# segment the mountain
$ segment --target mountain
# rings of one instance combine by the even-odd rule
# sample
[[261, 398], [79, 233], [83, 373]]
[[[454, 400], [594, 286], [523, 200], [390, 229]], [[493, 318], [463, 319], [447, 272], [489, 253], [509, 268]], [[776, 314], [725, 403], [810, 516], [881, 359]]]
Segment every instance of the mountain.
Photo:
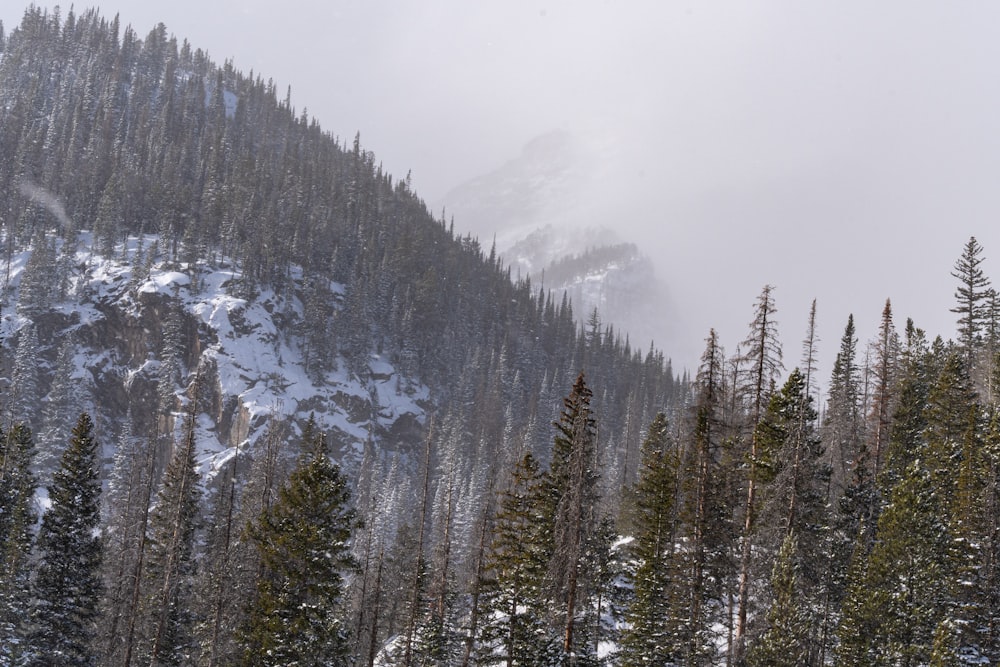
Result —
[[612, 324], [638, 344], [674, 342], [679, 339], [676, 314], [667, 286], [656, 276], [655, 261], [637, 249], [643, 239], [626, 237], [628, 226], [613, 218], [606, 206], [595, 206], [592, 193], [607, 191], [606, 165], [612, 149], [591, 137], [579, 137], [565, 131], [552, 131], [527, 142], [518, 156], [492, 171], [453, 188], [433, 207], [451, 217], [458, 229], [493, 243], [497, 251], [519, 274], [558, 292], [567, 291], [577, 312], [588, 318], [596, 307], [604, 324]]
[[1000, 488], [996, 379], [1000, 318], [977, 239], [971, 237], [953, 272], [963, 322], [960, 341], [932, 340], [910, 320], [900, 337], [887, 299], [875, 345], [860, 351], [852, 317], [841, 339], [823, 420], [815, 391], [815, 329], [810, 325], [802, 366], [785, 375], [772, 286], [765, 286], [754, 306], [749, 335], [730, 357], [711, 329], [694, 381], [680, 380], [657, 348], [633, 347], [621, 328], [580, 310], [588, 298], [609, 307], [645, 297], [652, 268], [634, 243], [604, 234], [584, 200], [559, 200], [579, 184], [598, 189], [554, 139], [534, 146], [531, 159], [479, 184], [538, 195], [525, 209], [524, 240], [505, 251], [533, 265], [522, 269], [430, 213], [408, 182], [391, 178], [360, 143], [331, 136], [261, 79], [215, 63], [159, 25], [143, 37], [94, 11], [62, 14], [30, 6], [19, 26], [0, 40], [0, 408], [0, 664], [647, 664], [996, 664]]
[[[273, 83], [211, 62], [203, 52], [157, 25], [143, 37], [94, 11], [60, 13], [32, 6], [0, 43], [0, 226], [3, 240], [1, 377], [6, 427], [30, 425], [37, 453], [30, 471], [41, 483], [38, 500], [47, 507], [46, 486], [61, 474], [61, 454], [82, 410], [94, 416], [106, 491], [101, 529], [107, 540], [101, 625], [80, 633], [98, 638], [108, 663], [170, 651], [235, 651], [236, 631], [259, 576], [248, 527], [264, 519], [290, 470], [318, 451], [328, 453], [342, 470], [367, 533], [348, 546], [359, 562], [396, 558], [379, 594], [409, 586], [423, 559], [448, 544], [445, 571], [463, 590], [477, 580], [475, 558], [483, 549], [482, 528], [515, 462], [527, 451], [547, 465], [564, 397], [584, 376], [594, 389], [594, 413], [602, 428], [589, 465], [598, 468], [609, 514], [638, 473], [641, 432], [658, 412], [680, 410], [688, 393], [661, 351], [633, 346], [611, 325], [584, 324], [566, 295], [520, 272], [431, 214], [407, 181], [386, 174], [358, 137], [344, 142], [278, 96]], [[403, 622], [402, 607], [373, 620], [365, 615], [373, 570], [365, 570], [360, 588], [350, 588], [358, 625], [351, 641], [384, 641]], [[0, 632], [26, 633], [16, 646], [29, 645], [22, 607], [0, 606]], [[168, 619], [156, 609], [186, 610]], [[628, 251], [610, 259], [632, 262]], [[0, 591], [15, 585], [0, 576]]]

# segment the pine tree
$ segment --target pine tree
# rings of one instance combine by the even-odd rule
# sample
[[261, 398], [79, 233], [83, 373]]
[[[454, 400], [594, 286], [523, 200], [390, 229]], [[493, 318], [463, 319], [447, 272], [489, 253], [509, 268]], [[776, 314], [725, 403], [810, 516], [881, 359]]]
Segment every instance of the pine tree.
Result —
[[191, 587], [195, 571], [195, 540], [198, 527], [202, 494], [195, 458], [195, 438], [192, 418], [188, 417], [183, 441], [178, 443], [163, 475], [155, 506], [150, 516], [148, 558], [143, 575], [146, 593], [141, 611], [145, 641], [141, 657], [152, 665], [175, 665], [185, 663], [193, 650], [191, 602]]
[[437, 473], [438, 487], [431, 514], [432, 523], [435, 527], [431, 537], [433, 553], [428, 569], [427, 610], [416, 631], [414, 653], [417, 662], [421, 664], [451, 664], [458, 653], [460, 639], [455, 614], [458, 597], [456, 587], [456, 516], [458, 503], [460, 470], [464, 468], [453, 430], [445, 428], [445, 451], [441, 454]]
[[34, 583], [35, 603], [32, 615], [33, 629], [32, 644], [36, 654], [32, 664], [95, 665], [96, 653], [93, 643], [101, 587], [100, 570], [102, 550], [98, 528], [100, 521], [99, 503], [101, 488], [98, 459], [98, 444], [93, 435], [93, 424], [89, 415], [83, 412], [78, 419], [58, 470], [49, 489], [50, 509], [44, 514], [37, 541], [39, 563]]
[[772, 292], [774, 288], [766, 284], [757, 300], [754, 319], [750, 324], [750, 331], [743, 345], [746, 354], [739, 361], [747, 367], [741, 388], [749, 414], [750, 435], [747, 456], [750, 465], [747, 472], [741, 543], [737, 624], [735, 630], [735, 653], [738, 660], [742, 659], [746, 646], [748, 613], [750, 602], [750, 589], [754, 531], [759, 479], [758, 464], [760, 456], [756, 425], [763, 416], [776, 379], [782, 368], [782, 349], [777, 335], [776, 308]]
[[[984, 539], [981, 546], [982, 552], [981, 568], [979, 573], [980, 595], [979, 601], [982, 606], [981, 621], [979, 625], [985, 632], [982, 648], [984, 655], [995, 661], [1000, 660], [1000, 414], [994, 409], [991, 414], [985, 437], [985, 443], [983, 452], [985, 479], [981, 502], [981, 510], [986, 519], [983, 525]], [[994, 373], [1000, 368], [999, 364], [994, 366]]]
[[31, 597], [29, 582], [34, 525], [37, 519], [35, 496], [37, 482], [31, 468], [35, 449], [30, 430], [24, 424], [16, 424], [9, 433], [0, 434], [0, 636], [8, 638], [0, 643], [0, 661], [4, 664], [16, 664], [28, 651], [28, 629], [26, 621]]
[[981, 265], [984, 260], [982, 256], [983, 249], [975, 237], [970, 237], [954, 267], [951, 275], [960, 282], [955, 294], [957, 304], [950, 311], [959, 315], [958, 324], [959, 341], [965, 353], [964, 357], [968, 370], [972, 371], [974, 358], [978, 347], [980, 346], [988, 312], [990, 291], [990, 280], [984, 273]]
[[237, 496], [236, 491], [242, 460], [242, 452], [237, 451], [227, 466], [217, 474], [218, 486], [211, 503], [210, 517], [207, 523], [205, 552], [200, 561], [197, 589], [201, 592], [197, 599], [198, 617], [197, 635], [205, 665], [213, 667], [233, 658], [239, 651], [233, 642], [238, 615], [229, 611], [239, 606], [243, 598], [238, 586], [241, 563], [236, 562], [234, 546], [236, 539]]
[[[951, 543], [943, 499], [931, 473], [916, 462], [893, 491], [888, 504], [878, 520], [876, 541], [863, 572], [855, 570], [855, 578], [848, 582], [848, 592], [839, 634], [846, 655], [859, 655], [855, 647], [867, 645], [862, 664], [924, 664], [929, 660], [938, 623], [944, 619], [950, 601], [954, 599], [954, 568], [950, 555]], [[859, 664], [842, 659], [841, 664]]]
[[415, 562], [406, 581], [406, 587], [408, 591], [407, 614], [403, 645], [403, 663], [410, 666], [415, 658], [415, 640], [420, 620], [425, 613], [429, 604], [428, 585], [430, 578], [430, 566], [425, 554], [429, 540], [427, 530], [429, 521], [432, 445], [434, 428], [432, 423], [426, 436], [421, 479], [419, 513], [416, 518], [416, 541], [414, 553]]
[[671, 611], [666, 620], [678, 651], [679, 662], [694, 665], [713, 664], [721, 638], [717, 630], [724, 622], [721, 610], [726, 602], [723, 590], [732, 575], [731, 552], [733, 548], [735, 527], [732, 508], [738, 502], [733, 491], [726, 489], [733, 481], [732, 462], [726, 463], [725, 441], [729, 433], [723, 414], [725, 395], [724, 353], [715, 331], [711, 329], [695, 383], [696, 395], [682, 453], [680, 478], [681, 492], [677, 533], [686, 546], [676, 552], [675, 582], [670, 602]]
[[597, 527], [598, 482], [596, 452], [596, 424], [590, 408], [592, 393], [586, 384], [583, 373], [579, 374], [570, 393], [564, 400], [564, 407], [555, 425], [557, 432], [553, 445], [550, 471], [547, 513], [552, 526], [553, 547], [548, 566], [548, 576], [553, 603], [553, 613], [562, 628], [564, 656], [583, 656], [588, 648], [574, 638], [577, 622], [577, 614], [586, 596], [591, 574], [584, 559], [585, 550]]
[[751, 645], [747, 655], [747, 664], [751, 667], [797, 667], [808, 663], [808, 637], [810, 621], [808, 614], [804, 612], [804, 603], [801, 594], [797, 560], [797, 541], [793, 531], [785, 536], [774, 565], [771, 581], [773, 600], [766, 616], [767, 628], [756, 642]]
[[241, 638], [244, 648], [244, 665], [277, 665], [300, 664], [348, 665], [348, 637], [341, 611], [344, 576], [358, 565], [350, 553], [350, 541], [357, 522], [346, 480], [337, 466], [329, 460], [324, 436], [313, 427], [306, 428], [303, 457], [271, 507], [249, 531], [261, 557], [262, 571], [259, 576], [256, 598], [251, 604]]
[[52, 289], [51, 277], [55, 268], [56, 260], [54, 247], [49, 243], [43, 228], [39, 227], [32, 244], [32, 250], [21, 277], [17, 313], [25, 317], [35, 318], [51, 305]]
[[[254, 598], [262, 566], [259, 550], [247, 527], [260, 523], [262, 516], [270, 510], [281, 486], [287, 478], [295, 459], [287, 460], [291, 455], [287, 446], [286, 423], [272, 414], [262, 436], [258, 437], [249, 452], [252, 461], [241, 489], [233, 523], [232, 543], [228, 559], [230, 571], [227, 576], [228, 590], [218, 590], [220, 597], [216, 602], [224, 605], [222, 610], [223, 640], [213, 654], [210, 648], [207, 656], [210, 663], [214, 657], [217, 663], [226, 665], [238, 662], [243, 650], [239, 641], [239, 631], [245, 624], [248, 610], [243, 602]], [[236, 604], [227, 603], [231, 600], [240, 602]]]
[[626, 620], [629, 626], [622, 638], [621, 665], [668, 664], [676, 655], [675, 640], [664, 621], [670, 614], [673, 555], [675, 549], [679, 459], [669, 435], [669, 427], [665, 414], [659, 413], [651, 424], [641, 452], [642, 457], [639, 480], [631, 496], [630, 520], [634, 538], [630, 550], [636, 563], [635, 572], [631, 575], [634, 595], [626, 611]]
[[857, 531], [854, 549], [848, 552], [847, 562], [844, 568], [846, 573], [841, 583], [844, 590], [842, 603], [839, 609], [839, 621], [836, 632], [839, 643], [836, 648], [835, 663], [839, 667], [866, 667], [872, 664], [873, 653], [870, 639], [874, 634], [873, 628], [877, 622], [878, 612], [864, 590], [864, 583], [867, 577], [869, 550], [866, 536], [867, 530]]
[[831, 491], [829, 495], [831, 502], [840, 495], [847, 483], [849, 471], [857, 455], [863, 435], [863, 426], [860, 413], [861, 407], [860, 403], [859, 370], [856, 357], [857, 341], [853, 315], [849, 315], [834, 364], [828, 392], [829, 396], [822, 431], [822, 436], [827, 459], [831, 469]]
[[169, 309], [165, 317], [162, 345], [160, 352], [160, 365], [157, 378], [158, 412], [162, 417], [169, 416], [174, 409], [177, 402], [176, 394], [181, 380], [183, 361], [183, 318], [182, 305], [180, 299], [176, 297], [169, 303]]
[[892, 427], [883, 467], [877, 484], [883, 495], [887, 496], [902, 477], [904, 472], [919, 454], [923, 443], [927, 426], [927, 401], [934, 379], [936, 362], [929, 348], [922, 330], [914, 326], [912, 320], [907, 320], [906, 341], [900, 359], [896, 392], [898, 396], [892, 416]]
[[152, 440], [143, 445], [131, 435], [131, 413], [129, 412], [119, 437], [104, 503], [106, 520], [104, 526], [104, 590], [100, 628], [104, 661], [113, 664], [129, 663], [135, 646], [137, 618], [140, 607], [142, 588], [142, 577], [147, 540], [150, 501], [153, 497], [155, 460]]
[[[867, 430], [869, 436], [868, 453], [871, 479], [876, 480], [880, 477], [888, 445], [892, 414], [895, 399], [894, 392], [897, 368], [898, 338], [894, 328], [891, 303], [887, 298], [883, 310], [877, 339], [875, 343], [875, 365], [873, 369], [875, 384], [869, 418], [870, 424]], [[873, 514], [877, 508], [872, 508]]]
[[540, 665], [555, 664], [558, 644], [546, 623], [545, 574], [552, 547], [551, 526], [544, 512], [546, 477], [531, 454], [527, 453], [516, 465], [510, 488], [501, 495], [498, 512], [494, 522], [492, 543], [484, 566], [485, 574], [481, 587], [482, 622], [478, 644], [476, 664]]
[[79, 414], [77, 412], [83, 398], [72, 378], [75, 369], [74, 352], [71, 336], [67, 336], [60, 346], [49, 392], [45, 400], [40, 422], [41, 428], [38, 435], [39, 463], [40, 467], [55, 469], [62, 451]]
[[[16, 350], [10, 388], [11, 392], [10, 405], [12, 422], [22, 422], [30, 428], [41, 418], [38, 408], [40, 402], [39, 353], [39, 346], [36, 327], [30, 323], [21, 329]], [[40, 477], [43, 482], [48, 480], [58, 464], [58, 455], [51, 454], [45, 460], [35, 462], [41, 473]]]

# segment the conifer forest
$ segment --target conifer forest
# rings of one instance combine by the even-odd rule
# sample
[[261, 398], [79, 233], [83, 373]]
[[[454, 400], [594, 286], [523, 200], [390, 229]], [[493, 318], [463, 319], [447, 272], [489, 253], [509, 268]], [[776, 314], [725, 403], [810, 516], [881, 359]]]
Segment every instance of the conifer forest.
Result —
[[839, 341], [831, 374], [819, 377], [816, 313], [782, 313], [783, 322], [802, 319], [803, 339], [783, 342], [778, 335], [779, 286], [765, 285], [746, 309], [747, 330], [727, 347], [712, 329], [696, 369], [676, 372], [666, 352], [630, 339], [597, 311], [578, 313], [570, 299], [510, 270], [497, 253], [427, 209], [407, 178], [393, 178], [359, 140], [333, 136], [261, 74], [236, 71], [158, 25], [144, 35], [97, 11], [30, 8], [18, 26], [0, 26], [0, 409], [0, 665], [523, 666], [1000, 665], [1000, 298], [983, 266], [987, 250], [971, 237], [951, 266], [932, 267], [953, 289], [954, 337], [933, 337], [886, 302], [882, 313], [855, 313], [878, 330], [873, 341], [859, 340], [853, 315], [826, 339]]

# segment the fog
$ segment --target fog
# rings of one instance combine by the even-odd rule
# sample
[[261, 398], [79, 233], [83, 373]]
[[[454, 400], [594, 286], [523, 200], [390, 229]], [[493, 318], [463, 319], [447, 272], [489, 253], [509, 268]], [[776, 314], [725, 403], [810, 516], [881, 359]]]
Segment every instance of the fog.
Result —
[[[826, 374], [849, 312], [854, 312], [863, 344], [873, 337], [885, 299], [892, 298], [897, 329], [910, 317], [931, 335], [954, 336], [952, 266], [971, 235], [985, 246], [985, 270], [1000, 283], [1000, 79], [995, 70], [1000, 58], [1000, 6], [992, 3], [867, 2], [805, 3], [779, 2], [707, 3], [582, 1], [548, 2], [458, 2], [186, 0], [158, 3], [107, 0], [101, 12], [116, 13], [142, 37], [158, 22], [213, 57], [291, 87], [293, 103], [341, 138], [360, 132], [363, 142], [397, 178], [411, 171], [414, 188], [427, 201], [517, 155], [526, 141], [554, 129], [566, 130], [598, 147], [602, 162], [600, 187], [581, 187], [580, 202], [655, 258], [679, 314], [678, 339], [661, 342], [677, 366], [693, 368], [710, 326], [718, 330], [729, 353], [745, 335], [755, 299], [765, 284], [774, 284], [788, 368], [797, 364], [810, 302], [815, 297]], [[0, 15], [8, 31], [18, 23], [21, 10], [8, 0]]]

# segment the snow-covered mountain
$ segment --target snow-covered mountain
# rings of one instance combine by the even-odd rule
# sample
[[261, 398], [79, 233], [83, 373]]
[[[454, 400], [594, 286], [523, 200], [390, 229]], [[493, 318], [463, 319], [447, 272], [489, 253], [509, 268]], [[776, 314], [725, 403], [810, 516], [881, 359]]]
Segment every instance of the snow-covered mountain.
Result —
[[[319, 377], [307, 371], [295, 329], [302, 320], [302, 269], [292, 268], [292, 289], [280, 296], [271, 289], [259, 289], [251, 298], [239, 294], [240, 272], [227, 262], [210, 265], [173, 264], [152, 254], [159, 245], [155, 236], [131, 237], [112, 260], [92, 253], [92, 235], [84, 232], [69, 252], [60, 238], [52, 249], [72, 261], [60, 263], [67, 272], [65, 294], [50, 297], [40, 309], [24, 291], [32, 283], [31, 250], [15, 254], [8, 265], [7, 302], [1, 326], [13, 367], [21, 355], [33, 356], [40, 371], [31, 386], [25, 386], [15, 369], [10, 370], [7, 394], [38, 401], [52, 394], [54, 384], [60, 382], [57, 357], [63, 345], [74, 351], [68, 379], [74, 395], [88, 400], [75, 402], [75, 410], [85, 407], [100, 418], [108, 457], [128, 413], [133, 433], [157, 431], [156, 396], [165, 376], [162, 359], [171, 316], [179, 319], [182, 370], [167, 424], [178, 433], [187, 414], [194, 415], [203, 474], [208, 478], [237, 452], [250, 448], [272, 418], [294, 425], [312, 414], [327, 434], [335, 457], [349, 469], [357, 470], [366, 440], [392, 441], [397, 446], [419, 442], [429, 399], [428, 388], [409, 379], [403, 382], [387, 356], [372, 352], [363, 366], [339, 361]], [[14, 419], [29, 419], [44, 434], [49, 426], [37, 412], [27, 411]], [[73, 421], [62, 423], [63, 437], [40, 446], [62, 447]], [[333, 283], [329, 291], [340, 299], [344, 286]], [[30, 329], [36, 350], [25, 349]], [[196, 385], [198, 403], [192, 408]]]
[[520, 155], [493, 171], [455, 187], [434, 206], [454, 220], [457, 231], [478, 237], [485, 246], [493, 242], [504, 261], [520, 274], [530, 276], [533, 282], [558, 293], [566, 291], [580, 320], [586, 320], [596, 307], [603, 323], [629, 334], [634, 343], [647, 344], [653, 339], [659, 344], [673, 340], [673, 308], [667, 286], [657, 277], [655, 262], [637, 248], [642, 239], [629, 237], [620, 231], [620, 221], [609, 218], [603, 207], [595, 207], [590, 193], [602, 190], [609, 150], [598, 141], [581, 139], [563, 130], [538, 136], [523, 147]]

